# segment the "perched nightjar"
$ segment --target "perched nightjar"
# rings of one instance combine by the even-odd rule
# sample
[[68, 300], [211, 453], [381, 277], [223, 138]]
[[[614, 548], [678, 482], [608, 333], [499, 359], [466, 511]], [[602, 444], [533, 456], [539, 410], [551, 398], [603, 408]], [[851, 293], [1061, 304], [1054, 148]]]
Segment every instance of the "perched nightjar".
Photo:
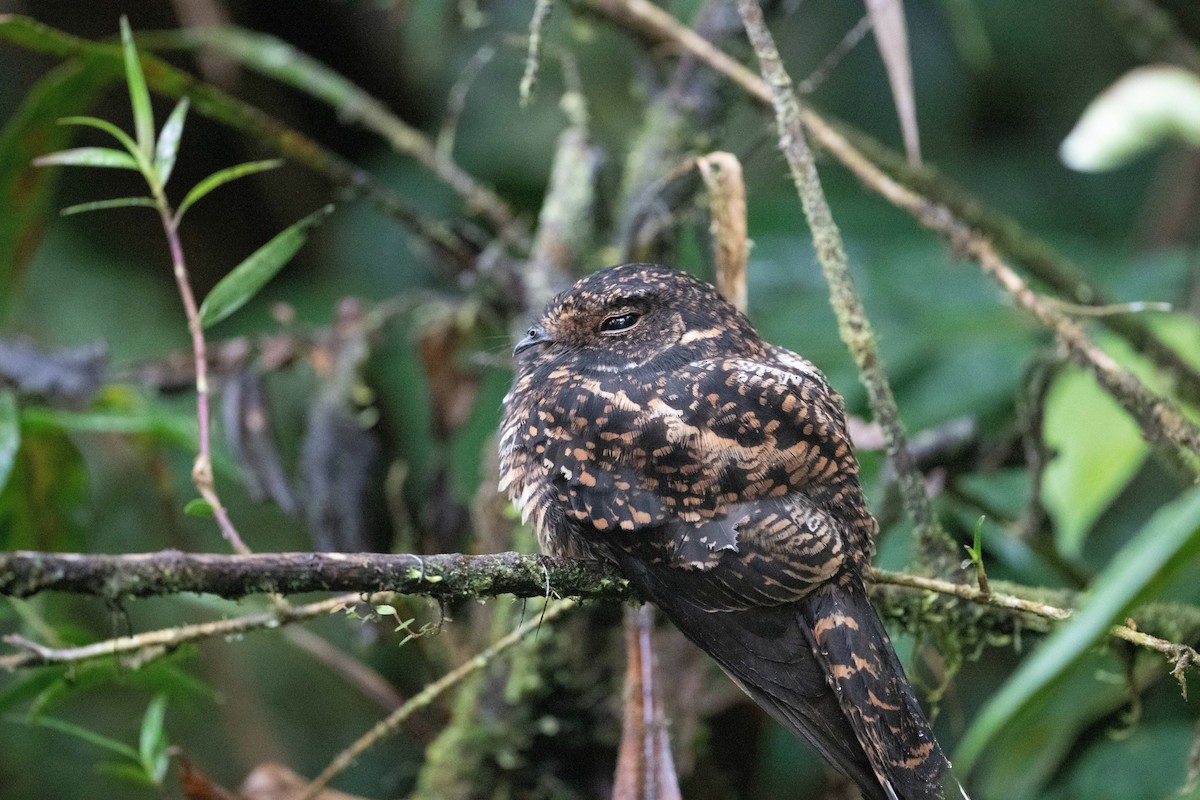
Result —
[[640, 595], [660, 608], [684, 634], [710, 655], [761, 707], [819, 751], [835, 767], [857, 783], [868, 800], [921, 800], [962, 795], [864, 588], [862, 573], [871, 558], [877, 524], [866, 506], [840, 399], [812, 363], [762, 340], [746, 318], [706, 284], [670, 268], [632, 263], [594, 273], [557, 297], [516, 347], [516, 376], [505, 402], [500, 437], [501, 485], [533, 521], [541, 547], [547, 554], [614, 561]]

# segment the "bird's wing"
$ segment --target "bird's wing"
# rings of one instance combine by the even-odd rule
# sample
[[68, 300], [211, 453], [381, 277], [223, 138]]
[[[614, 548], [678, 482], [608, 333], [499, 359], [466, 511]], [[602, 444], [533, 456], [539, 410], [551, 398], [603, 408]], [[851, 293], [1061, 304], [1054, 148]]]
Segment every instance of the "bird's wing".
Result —
[[[693, 591], [708, 583], [713, 609], [741, 608], [794, 601], [850, 563], [868, 559], [875, 525], [858, 488], [857, 469], [839, 400], [816, 371], [792, 354], [796, 367], [777, 357], [772, 363], [736, 358], [699, 361], [683, 366], [655, 384], [615, 391], [584, 382], [555, 412], [559, 416], [541, 430], [554, 432], [529, 445], [542, 457], [547, 483], [566, 524], [602, 551], [607, 546], [618, 546], [648, 561], [676, 567], [697, 576]], [[710, 582], [699, 572], [717, 575]]]

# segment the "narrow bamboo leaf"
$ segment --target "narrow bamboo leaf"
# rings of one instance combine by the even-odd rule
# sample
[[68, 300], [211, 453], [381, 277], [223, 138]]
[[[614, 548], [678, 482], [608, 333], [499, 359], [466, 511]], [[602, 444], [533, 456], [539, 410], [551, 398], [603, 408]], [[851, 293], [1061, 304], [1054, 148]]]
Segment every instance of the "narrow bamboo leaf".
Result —
[[63, 216], [67, 216], [92, 211], [134, 206], [156, 207], [155, 201], [149, 197], [126, 197], [107, 200], [95, 201], [75, 205], [64, 208], [59, 212]]
[[[34, 252], [51, 216], [49, 212], [53, 202], [53, 190], [61, 175], [60, 170], [39, 170], [32, 166], [32, 159], [44, 153], [64, 149], [71, 145], [77, 131], [57, 124], [61, 118], [89, 106], [115, 79], [109, 72], [96, 69], [90, 61], [74, 60], [50, 71], [35, 84], [0, 131], [0, 208], [4, 211], [0, 215], [0, 319], [6, 306], [19, 297], [18, 283], [29, 271], [22, 269]], [[0, 21], [0, 37], [6, 29]]]
[[160, 132], [155, 155], [155, 167], [162, 186], [166, 185], [174, 167], [189, 104], [188, 98], [184, 97], [176, 105]]
[[148, 163], [153, 157], [155, 148], [154, 141], [154, 122], [149, 93], [142, 70], [137, 49], [134, 43], [127, 17], [122, 15], [120, 22], [123, 55], [126, 76], [134, 117], [137, 145]]
[[196, 202], [217, 188], [236, 179], [259, 172], [276, 168], [284, 163], [280, 158], [241, 164], [221, 170], [202, 180], [191, 189], [180, 204], [176, 213], [176, 224], [180, 220], [185, 212]]
[[216, 285], [203, 302], [200, 309], [201, 325], [209, 327], [230, 315], [250, 299], [286, 264], [305, 242], [311, 230], [334, 211], [334, 204], [329, 204], [295, 223], [277, 235], [247, 258]]
[[87, 116], [71, 116], [60, 119], [59, 123], [63, 125], [88, 126], [102, 130], [110, 134], [135, 158], [141, 158], [141, 152], [136, 144], [128, 134], [117, 126], [103, 119]]
[[871, 18], [873, 31], [887, 74], [895, 106], [901, 126], [906, 153], [910, 163], [915, 165], [920, 163], [920, 152], [913, 83], [906, 22], [901, 0], [866, 0], [866, 5]]
[[81, 726], [58, 719], [42, 716], [18, 720], [23, 723], [43, 727], [65, 733], [130, 759], [137, 763], [139, 759], [137, 751], [124, 743], [90, 730]]
[[20, 445], [20, 417], [15, 393], [10, 390], [0, 391], [0, 492], [5, 487], [15, 462], [16, 455]]
[[131, 169], [135, 171], [139, 169], [137, 161], [129, 154], [115, 149], [98, 147], [82, 147], [61, 151], [38, 157], [32, 162], [37, 166], [65, 165]]
[[156, 785], [161, 782], [166, 770], [168, 742], [164, 730], [164, 721], [168, 695], [159, 692], [149, 704], [144, 715], [139, 738], [139, 748], [140, 762], [146, 774]]
[[[243, 66], [289, 85], [332, 106], [343, 120], [356, 121], [365, 116], [379, 117], [392, 116], [381, 101], [373, 97], [352, 81], [311, 56], [277, 37], [232, 26], [193, 27], [166, 33], [163, 37], [170, 46], [211, 48], [231, 57]], [[396, 118], [397, 130], [407, 126]]]
[[1084, 605], [1073, 617], [1043, 642], [979, 713], [962, 740], [952, 763], [961, 776], [969, 772], [990, 741], [1026, 706], [1045, 691], [1073, 665], [1077, 662], [1084, 652], [1102, 638], [1122, 613], [1164, 577], [1170, 563], [1181, 564], [1187, 561], [1188, 553], [1200, 547], [1200, 489], [1193, 489], [1157, 512], [1110, 561], [1094, 582], [1094, 589]]

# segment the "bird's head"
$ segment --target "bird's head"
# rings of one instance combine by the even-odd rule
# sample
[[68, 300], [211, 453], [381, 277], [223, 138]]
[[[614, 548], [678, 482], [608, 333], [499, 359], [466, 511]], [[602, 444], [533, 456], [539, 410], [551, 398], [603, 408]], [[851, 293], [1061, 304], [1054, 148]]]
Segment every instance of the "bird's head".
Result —
[[680, 271], [652, 264], [628, 264], [611, 267], [589, 275], [552, 300], [538, 321], [529, 328], [514, 350], [521, 366], [528, 369], [544, 364], [568, 365], [585, 372], [619, 373], [637, 369], [658, 361], [665, 369], [703, 358], [755, 354], [763, 345], [747, 319], [710, 286]]

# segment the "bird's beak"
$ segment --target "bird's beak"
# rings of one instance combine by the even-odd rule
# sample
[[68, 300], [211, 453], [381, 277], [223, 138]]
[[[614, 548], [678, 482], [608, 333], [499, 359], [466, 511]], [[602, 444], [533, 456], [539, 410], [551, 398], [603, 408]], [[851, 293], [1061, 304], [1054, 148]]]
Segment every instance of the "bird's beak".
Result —
[[534, 346], [554, 341], [539, 324], [528, 329], [527, 334], [523, 339], [518, 342], [513, 351], [514, 356]]

